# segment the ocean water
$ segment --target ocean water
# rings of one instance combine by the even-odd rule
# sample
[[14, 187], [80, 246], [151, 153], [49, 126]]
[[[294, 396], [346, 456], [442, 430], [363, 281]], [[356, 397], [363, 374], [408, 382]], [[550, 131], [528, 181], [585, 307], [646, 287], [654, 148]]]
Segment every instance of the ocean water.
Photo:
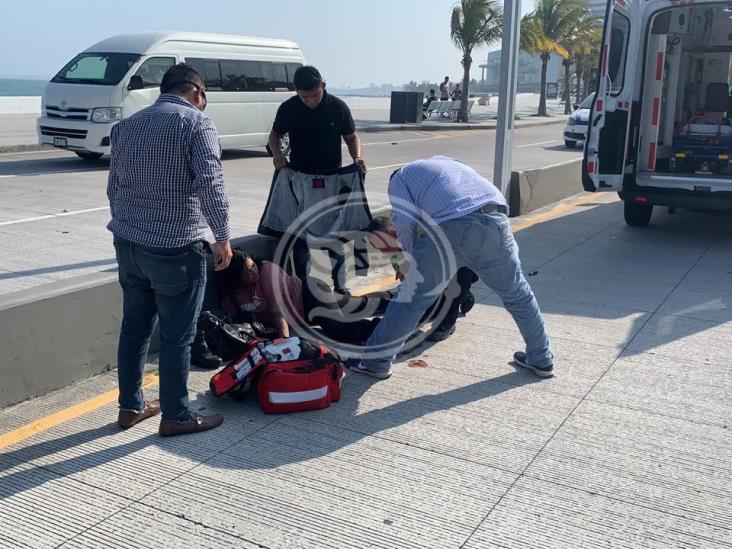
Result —
[[3, 78], [0, 78], [0, 96], [12, 96], [16, 97], [23, 96], [41, 96], [48, 81], [40, 80], [7, 79]]

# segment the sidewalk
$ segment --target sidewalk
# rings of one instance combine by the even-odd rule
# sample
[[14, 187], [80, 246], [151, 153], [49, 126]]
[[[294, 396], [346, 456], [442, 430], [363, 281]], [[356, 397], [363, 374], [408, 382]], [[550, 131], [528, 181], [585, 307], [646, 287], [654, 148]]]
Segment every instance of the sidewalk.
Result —
[[[510, 317], [487, 287], [476, 288], [477, 304], [450, 339], [418, 350], [428, 367], [411, 369], [403, 356], [390, 380], [379, 382], [352, 373], [345, 378], [342, 400], [327, 410], [281, 416], [264, 416], [253, 399], [240, 403], [207, 395], [209, 372], [193, 371], [190, 382], [193, 409], [226, 414], [224, 426], [208, 433], [172, 439], [159, 438], [154, 418], [122, 433], [115, 426], [115, 375], [110, 373], [0, 412], [0, 547], [119, 548], [139, 547], [264, 548], [578, 548], [732, 548], [732, 365], [732, 227], [715, 216], [680, 211], [673, 217], [659, 210], [648, 229], [629, 229], [622, 221], [622, 204], [612, 195], [585, 195], [514, 221], [524, 266], [542, 307], [557, 356], [556, 378], [543, 380], [509, 365], [512, 352], [520, 348], [520, 337]], [[151, 375], [145, 396], [154, 399], [158, 382]]]

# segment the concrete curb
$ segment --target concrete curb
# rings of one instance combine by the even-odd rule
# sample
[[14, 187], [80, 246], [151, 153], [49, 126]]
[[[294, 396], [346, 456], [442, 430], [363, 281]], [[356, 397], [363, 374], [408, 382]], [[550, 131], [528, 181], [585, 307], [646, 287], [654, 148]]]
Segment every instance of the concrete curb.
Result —
[[56, 150], [52, 147], [47, 145], [31, 144], [23, 144], [19, 145], [10, 145], [0, 146], [0, 154], [7, 153], [27, 152], [38, 151], [45, 151]]
[[575, 159], [541, 168], [517, 172], [512, 172], [509, 190], [509, 203], [512, 217], [523, 215], [574, 195], [582, 191], [581, 174], [582, 159]]
[[[116, 357], [122, 308], [122, 297], [115, 269], [39, 286], [11, 294], [0, 296], [0, 342], [0, 380], [0, 408], [50, 392], [91, 376], [113, 369], [118, 361]], [[234, 239], [231, 245], [243, 247], [255, 256], [272, 257], [276, 239], [259, 235]], [[204, 306], [218, 301], [214, 284], [207, 284]], [[151, 353], [158, 350], [158, 339], [154, 336], [150, 346]]]
[[[370, 126], [359, 126], [357, 121], [357, 130], [362, 133], [377, 132], [400, 131], [433, 131], [456, 130], [494, 130], [496, 127], [496, 121], [491, 122], [469, 123], [454, 123], [450, 122], [440, 123], [388, 124], [389, 123], [377, 124]], [[515, 120], [514, 128], [560, 124], [565, 122], [565, 117], [560, 116], [537, 119], [536, 120], [528, 119]]]
[[[364, 133], [375, 133], [395, 131], [427, 131], [464, 130], [494, 130], [496, 126], [496, 121], [491, 122], [465, 123], [446, 122], [442, 123], [433, 122], [427, 123], [401, 124], [378, 123], [371, 125], [360, 125], [357, 121], [357, 131]], [[0, 146], [0, 154], [24, 152], [57, 150], [50, 146], [34, 144], [22, 144], [18, 145], [8, 145]], [[539, 119], [522, 119], [515, 121], [515, 128], [560, 124], [565, 121], [563, 116], [553, 116]]]

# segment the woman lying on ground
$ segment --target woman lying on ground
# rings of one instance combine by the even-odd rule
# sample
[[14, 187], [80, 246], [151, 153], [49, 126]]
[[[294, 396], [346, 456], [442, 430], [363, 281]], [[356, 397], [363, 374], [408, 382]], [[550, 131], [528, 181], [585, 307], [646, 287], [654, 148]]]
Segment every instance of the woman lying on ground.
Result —
[[366, 318], [382, 314], [392, 293], [382, 292], [360, 297], [345, 295], [336, 296], [326, 283], [314, 277], [308, 277], [303, 281], [284, 272], [280, 267], [269, 261], [256, 259], [236, 248], [229, 267], [216, 273], [222, 309], [235, 321], [243, 316], [246, 321], [254, 313], [258, 320], [277, 329], [280, 337], [290, 337], [291, 323], [301, 326], [308, 324], [320, 326], [326, 336], [337, 341], [360, 343], [365, 342], [374, 330], [379, 318]]

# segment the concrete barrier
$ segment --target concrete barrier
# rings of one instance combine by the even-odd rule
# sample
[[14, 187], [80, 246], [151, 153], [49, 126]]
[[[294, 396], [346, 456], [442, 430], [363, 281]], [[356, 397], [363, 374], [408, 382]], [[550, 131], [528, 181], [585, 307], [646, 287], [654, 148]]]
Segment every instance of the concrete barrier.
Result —
[[[57, 282], [0, 297], [0, 408], [40, 395], [114, 368], [116, 364], [117, 345], [122, 311], [122, 296], [115, 271], [108, 271]], [[261, 257], [272, 257], [276, 243], [273, 238], [256, 235], [236, 239], [231, 243]], [[205, 303], [216, 302], [212, 286], [208, 285]], [[151, 351], [157, 351], [157, 338], [152, 338]]]
[[[93, 274], [54, 283], [0, 297], [0, 408], [40, 395], [114, 368], [122, 309], [121, 294], [115, 271]], [[522, 215], [582, 191], [579, 159], [544, 168], [512, 173], [509, 200], [513, 216]], [[255, 235], [234, 239], [233, 243], [262, 258], [272, 258], [277, 239]], [[217, 301], [212, 285], [208, 285], [204, 307], [209, 307]], [[151, 343], [151, 351], [157, 351], [157, 341], [155, 337]], [[389, 210], [380, 210], [373, 215], [383, 215]]]
[[577, 159], [542, 168], [517, 172], [512, 172], [509, 190], [509, 203], [512, 217], [523, 215], [578, 193], [582, 191], [581, 176], [581, 159]]

